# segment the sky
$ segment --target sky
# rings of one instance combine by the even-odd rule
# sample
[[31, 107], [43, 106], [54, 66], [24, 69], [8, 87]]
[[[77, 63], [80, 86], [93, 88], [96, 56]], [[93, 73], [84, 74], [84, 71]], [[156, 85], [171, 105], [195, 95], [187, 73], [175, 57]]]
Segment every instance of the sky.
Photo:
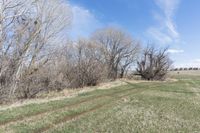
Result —
[[88, 37], [96, 30], [100, 28], [112, 26], [118, 27], [130, 33], [132, 36], [134, 38], [141, 41], [144, 45], [148, 43], [152, 43], [159, 47], [169, 47], [169, 51], [170, 56], [174, 62], [174, 67], [200, 67], [200, 10], [199, 6], [200, 4], [200, 0], [69, 0], [73, 15], [73, 19], [70, 34], [72, 38]]

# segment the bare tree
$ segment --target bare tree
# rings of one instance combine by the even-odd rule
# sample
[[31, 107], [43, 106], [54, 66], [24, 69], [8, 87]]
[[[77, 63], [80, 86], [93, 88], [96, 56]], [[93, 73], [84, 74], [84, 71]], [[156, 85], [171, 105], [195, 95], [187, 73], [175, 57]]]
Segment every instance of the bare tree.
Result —
[[142, 57], [141, 61], [138, 61], [138, 66], [137, 70], [138, 74], [143, 78], [141, 79], [150, 80], [164, 80], [167, 74], [169, 69], [172, 64], [172, 61], [170, 60], [167, 52], [168, 48], [162, 49], [157, 49], [153, 46], [148, 46], [144, 51], [142, 55]]
[[138, 55], [140, 51], [140, 45], [138, 41], [138, 43], [135, 47], [135, 45], [131, 45], [134, 47], [129, 47], [129, 50], [131, 51], [127, 51], [127, 53], [122, 59], [119, 64], [119, 70], [120, 68], [119, 74], [120, 78], [124, 78], [124, 75], [128, 75], [127, 74], [131, 67], [133, 67], [134, 63], [136, 63], [137, 58], [138, 60]]
[[[91, 86], [95, 85], [101, 81], [102, 80], [102, 76], [104, 69], [104, 65], [101, 61], [101, 55], [98, 46], [92, 41], [84, 39], [80, 39], [77, 43], [72, 46], [74, 47], [73, 54], [72, 53], [73, 57], [71, 55], [71, 68], [67, 68], [70, 70], [66, 73], [67, 80], [70, 82], [70, 86], [72, 87], [76, 87]], [[73, 65], [72, 63], [73, 61]]]
[[116, 79], [118, 76], [118, 71], [121, 64], [121, 71], [122, 69], [121, 76], [122, 78], [124, 74], [125, 69], [132, 64], [135, 57], [138, 54], [140, 45], [137, 41], [133, 40], [130, 35], [119, 29], [115, 28], [104, 28], [106, 29], [97, 30], [99, 31], [95, 32], [92, 38], [97, 44], [101, 46], [101, 52], [104, 57], [105, 63], [107, 67], [107, 71], [108, 75], [107, 74], [108, 79]]
[[57, 44], [58, 38], [62, 30], [70, 24], [71, 18], [71, 13], [68, 5], [59, 0], [32, 0], [28, 1], [24, 0], [4, 0], [0, 2], [0, 57], [1, 62], [0, 71], [1, 89], [6, 87], [9, 92], [11, 97], [15, 93], [19, 85], [19, 84], [23, 84], [25, 77], [30, 75], [39, 70], [39, 68], [46, 64], [49, 59], [49, 54], [51, 54], [49, 48], [50, 48]]

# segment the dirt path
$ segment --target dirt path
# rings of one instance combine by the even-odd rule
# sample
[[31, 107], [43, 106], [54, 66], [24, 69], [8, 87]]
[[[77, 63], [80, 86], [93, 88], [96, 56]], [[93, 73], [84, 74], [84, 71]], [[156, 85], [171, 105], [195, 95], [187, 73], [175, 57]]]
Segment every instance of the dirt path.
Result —
[[93, 96], [83, 100], [70, 104], [69, 104], [62, 106], [49, 110], [43, 110], [38, 112], [32, 113], [34, 114], [29, 114], [25, 115], [23, 114], [16, 117], [12, 119], [10, 119], [1, 123], [0, 122], [0, 126], [4, 126], [8, 124], [17, 122], [21, 121], [26, 120], [27, 117], [28, 119], [32, 117], [42, 116], [44, 114], [48, 112], [48, 113], [51, 112], [58, 111], [65, 108], [69, 108], [78, 106], [84, 103], [85, 103], [98, 99], [108, 97], [112, 97], [117, 94], [122, 94], [136, 89], [132, 88], [129, 88], [131, 89], [128, 89], [117, 91], [113, 93], [112, 91], [112, 93], [102, 94], [95, 96]]
[[[56, 126], [61, 124], [72, 120], [77, 119], [80, 117], [90, 113], [98, 110], [108, 105], [121, 99], [126, 97], [143, 91], [145, 89], [132, 88], [132, 87], [127, 89], [114, 92], [106, 94], [103, 94], [92, 99], [87, 99], [83, 101], [81, 101], [75, 104], [70, 105], [65, 107], [74, 107], [78, 106], [82, 103], [88, 103], [86, 102], [97, 100], [98, 98], [111, 97], [111, 100], [105, 103], [97, 105], [94, 107], [90, 109], [88, 109], [79, 113], [71, 114], [73, 115], [68, 115], [60, 119], [59, 120], [49, 124], [41, 128], [33, 130], [33, 132], [38, 132], [36, 133], [43, 132], [44, 132], [50, 129], [55, 127]], [[19, 124], [21, 122], [28, 122], [30, 120], [35, 119], [35, 117], [43, 116], [43, 113], [39, 113], [41, 114], [34, 115], [30, 117], [28, 116], [29, 117], [20, 118], [9, 121], [6, 123], [1, 123], [5, 125], [0, 126], [5, 129], [7, 129], [10, 124], [12, 125]], [[47, 113], [55, 111], [60, 111], [58, 110], [62, 108], [57, 108], [54, 110], [49, 110], [44, 113]], [[120, 94], [122, 96], [116, 96]]]
[[[24, 100], [18, 101], [12, 104], [4, 105], [0, 105], [0, 111], [4, 111], [5, 110], [10, 109], [27, 105], [32, 104], [38, 104], [45, 103], [53, 101], [62, 100], [68, 98], [72, 98], [78, 96], [80, 94], [93, 91], [96, 90], [100, 90], [111, 89], [111, 88], [123, 85], [125, 85], [129, 82], [130, 83], [134, 83], [134, 84], [147, 82], [149, 81], [137, 80], [129, 80], [121, 79], [123, 80], [119, 80], [112, 82], [98, 84], [100, 85], [93, 87], [86, 87], [78, 89], [66, 89], [58, 93], [59, 92], [52, 92], [49, 94], [45, 95], [45, 96], [34, 99]], [[167, 79], [171, 82], [175, 82], [178, 80]], [[161, 82], [159, 81], [152, 81], [155, 82]]]
[[114, 103], [112, 102], [115, 102], [131, 95], [133, 95], [133, 92], [136, 93], [142, 92], [144, 89], [139, 89], [141, 90], [137, 90], [130, 93], [130, 92], [127, 94], [125, 94], [116, 98], [114, 98], [110, 101], [105, 104], [101, 104], [94, 107], [88, 110], [81, 112], [77, 114], [72, 115], [64, 117], [62, 117], [64, 118], [60, 120], [55, 122], [55, 124], [54, 122], [52, 127], [52, 124], [50, 124], [42, 128], [35, 130], [34, 133], [40, 133], [45, 132], [49, 130], [55, 126], [60, 125], [60, 124], [68, 122], [74, 119], [77, 119], [85, 115], [99, 110], [104, 107], [108, 106], [109, 105]]
[[47, 94], [46, 98], [39, 98], [35, 99], [27, 100], [18, 101], [12, 104], [8, 105], [0, 105], [0, 111], [4, 111], [5, 110], [14, 108], [23, 106], [31, 104], [38, 104], [45, 103], [53, 101], [62, 100], [68, 98], [72, 98], [78, 96], [80, 94], [93, 91], [95, 90], [108, 89], [122, 85], [126, 85], [126, 83], [120, 80], [116, 81], [108, 83], [104, 83], [97, 85], [99, 86], [93, 87], [86, 87], [74, 90], [70, 89], [66, 89], [61, 92], [59, 93], [61, 94], [56, 94], [59, 96], [53, 97], [51, 93], [51, 95], [50, 99]]

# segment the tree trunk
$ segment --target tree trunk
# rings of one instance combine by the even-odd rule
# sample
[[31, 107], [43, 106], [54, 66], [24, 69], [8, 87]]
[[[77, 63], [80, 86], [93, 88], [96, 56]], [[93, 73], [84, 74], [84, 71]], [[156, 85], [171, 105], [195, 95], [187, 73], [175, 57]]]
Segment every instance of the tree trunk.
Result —
[[124, 74], [125, 70], [122, 68], [121, 67], [120, 78], [124, 78]]

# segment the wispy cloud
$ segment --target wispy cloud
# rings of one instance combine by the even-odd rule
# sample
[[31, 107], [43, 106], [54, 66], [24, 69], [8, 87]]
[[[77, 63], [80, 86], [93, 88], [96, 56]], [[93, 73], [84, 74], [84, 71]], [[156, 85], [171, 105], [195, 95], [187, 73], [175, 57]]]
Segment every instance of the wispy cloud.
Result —
[[89, 34], [90, 34], [95, 30], [101, 27], [102, 25], [102, 24], [96, 17], [92, 12], [85, 8], [77, 5], [71, 5], [73, 16], [73, 18], [71, 30], [70, 35], [71, 33], [72, 38], [85, 37], [89, 36]]
[[161, 44], [168, 44], [173, 43], [179, 41], [180, 36], [177, 30], [176, 25], [173, 19], [173, 18], [178, 7], [180, 2], [180, 0], [154, 0], [156, 5], [158, 6], [160, 11], [158, 12], [159, 11], [154, 12], [153, 16], [157, 22], [157, 25], [155, 26], [151, 26], [147, 31], [148, 34], [152, 37], [154, 41], [158, 41]]
[[168, 53], [175, 54], [184, 53], [184, 50], [178, 49], [170, 49], [169, 48]]

